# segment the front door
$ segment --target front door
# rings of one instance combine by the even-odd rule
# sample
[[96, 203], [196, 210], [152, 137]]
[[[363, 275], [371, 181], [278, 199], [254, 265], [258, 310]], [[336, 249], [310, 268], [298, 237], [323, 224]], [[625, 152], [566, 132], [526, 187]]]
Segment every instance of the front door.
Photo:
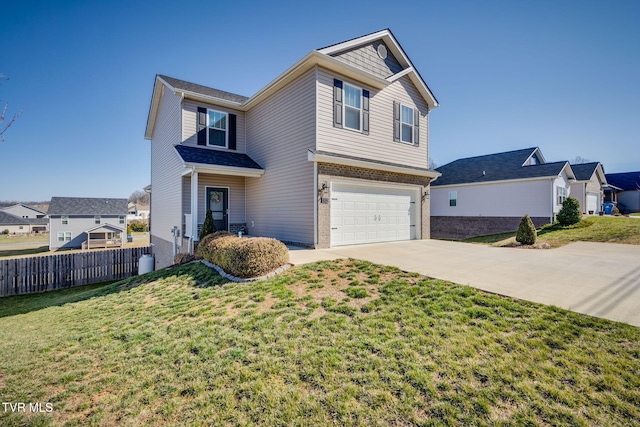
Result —
[[228, 231], [228, 188], [207, 188], [207, 209], [211, 210], [215, 226], [218, 231]]

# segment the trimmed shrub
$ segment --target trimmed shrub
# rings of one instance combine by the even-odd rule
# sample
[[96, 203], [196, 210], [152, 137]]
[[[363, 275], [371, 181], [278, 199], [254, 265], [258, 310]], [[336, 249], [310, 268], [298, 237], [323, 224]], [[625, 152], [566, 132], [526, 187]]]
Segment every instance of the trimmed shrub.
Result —
[[581, 221], [582, 215], [579, 202], [576, 198], [572, 197], [567, 197], [563, 202], [562, 207], [560, 211], [557, 215], [557, 220], [562, 226], [566, 226], [575, 224]]
[[209, 247], [211, 242], [216, 239], [227, 236], [235, 236], [234, 234], [226, 231], [217, 231], [207, 235], [200, 239], [197, 248], [196, 253], [196, 257], [204, 259], [208, 259], [210, 251]]
[[524, 245], [531, 245], [535, 244], [536, 239], [537, 235], [536, 229], [530, 217], [526, 214], [521, 220], [517, 232], [516, 237], [516, 241]]
[[199, 240], [202, 241], [204, 237], [217, 231], [212, 216], [212, 212], [209, 208], [206, 212], [205, 220], [202, 228], [199, 235]]
[[130, 234], [129, 229], [134, 232], [146, 232], [147, 230], [147, 225], [145, 222], [141, 221], [131, 221], [128, 226], [128, 234]]
[[288, 262], [288, 250], [284, 244], [276, 239], [266, 238], [241, 238], [229, 233], [226, 235], [212, 236], [201, 242], [198, 247], [198, 255], [223, 269], [226, 272], [237, 277], [244, 278], [258, 277], [268, 273], [280, 267]]

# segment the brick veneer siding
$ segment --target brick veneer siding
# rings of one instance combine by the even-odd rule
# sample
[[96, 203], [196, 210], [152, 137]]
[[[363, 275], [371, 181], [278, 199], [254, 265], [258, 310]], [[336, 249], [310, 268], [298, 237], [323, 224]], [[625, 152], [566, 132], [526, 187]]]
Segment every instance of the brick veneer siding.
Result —
[[[364, 182], [381, 184], [389, 183], [415, 185], [421, 187], [420, 194], [424, 194], [425, 190], [429, 188], [430, 178], [405, 174], [341, 165], [325, 163], [318, 163], [318, 189], [325, 183], [328, 189], [322, 194], [318, 194], [318, 248], [326, 248], [330, 247], [330, 237], [331, 229], [330, 222], [331, 200], [331, 182], [336, 179], [346, 179], [356, 182]], [[426, 239], [430, 238], [430, 199], [424, 199], [421, 203], [421, 239]], [[328, 203], [321, 203], [322, 198], [328, 199]]]
[[[472, 237], [488, 235], [509, 232], [517, 230], [521, 219], [520, 217], [474, 217], [452, 216], [431, 216], [431, 237], [437, 239], [464, 239]], [[550, 222], [548, 217], [532, 217], [532, 221], [537, 228]]]

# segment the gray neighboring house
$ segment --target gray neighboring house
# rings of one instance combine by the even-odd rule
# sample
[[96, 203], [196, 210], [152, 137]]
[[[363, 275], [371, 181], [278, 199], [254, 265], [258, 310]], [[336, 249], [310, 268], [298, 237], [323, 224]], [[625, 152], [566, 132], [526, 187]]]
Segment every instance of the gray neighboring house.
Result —
[[440, 174], [429, 168], [428, 134], [429, 112], [438, 106], [438, 102], [392, 33], [387, 29], [312, 51], [252, 96], [247, 97], [161, 75], [155, 77], [145, 136], [151, 143], [151, 236], [157, 268], [172, 264], [175, 252], [192, 252], [207, 210], [211, 209], [218, 229], [234, 232], [245, 229], [250, 235], [273, 237], [283, 241], [316, 248], [365, 243], [429, 238], [429, 185]]
[[640, 171], [635, 172], [615, 173], [606, 174], [607, 183], [610, 195], [608, 201], [615, 203], [621, 212], [628, 213], [640, 212]]
[[84, 248], [88, 249], [100, 247], [121, 247], [124, 242], [123, 236], [126, 232], [127, 199], [99, 198], [53, 197], [48, 212], [50, 232], [50, 249], [65, 248]]
[[463, 239], [475, 236], [494, 234], [516, 230], [523, 215], [528, 214], [537, 227], [553, 222], [562, 205], [563, 200], [570, 195], [570, 185], [576, 178], [568, 161], [547, 163], [538, 147], [525, 149], [460, 159], [437, 168], [442, 175], [431, 187], [431, 227], [432, 237], [441, 238]]

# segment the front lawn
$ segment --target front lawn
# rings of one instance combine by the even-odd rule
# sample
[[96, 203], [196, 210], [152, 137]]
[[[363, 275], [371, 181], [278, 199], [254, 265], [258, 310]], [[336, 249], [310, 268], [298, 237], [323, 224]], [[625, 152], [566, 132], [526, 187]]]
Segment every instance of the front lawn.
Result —
[[51, 402], [52, 413], [32, 414], [4, 412], [2, 425], [155, 425], [307, 425], [311, 426], [466, 425], [627, 425], [640, 424], [640, 328], [495, 295], [391, 268], [350, 259], [304, 265], [268, 280], [247, 284], [229, 283], [199, 262], [112, 284], [53, 293], [0, 299], [0, 359], [0, 393], [4, 402]]
[[[593, 216], [585, 219], [573, 226], [563, 227], [556, 225], [547, 225], [538, 230], [538, 237], [537, 244], [546, 243], [553, 247], [558, 247], [572, 242], [583, 241], [630, 244], [640, 245], [640, 220], [633, 218], [604, 216], [600, 217]], [[464, 240], [466, 242], [491, 244], [495, 246], [510, 246], [515, 244], [515, 232], [476, 237]]]

